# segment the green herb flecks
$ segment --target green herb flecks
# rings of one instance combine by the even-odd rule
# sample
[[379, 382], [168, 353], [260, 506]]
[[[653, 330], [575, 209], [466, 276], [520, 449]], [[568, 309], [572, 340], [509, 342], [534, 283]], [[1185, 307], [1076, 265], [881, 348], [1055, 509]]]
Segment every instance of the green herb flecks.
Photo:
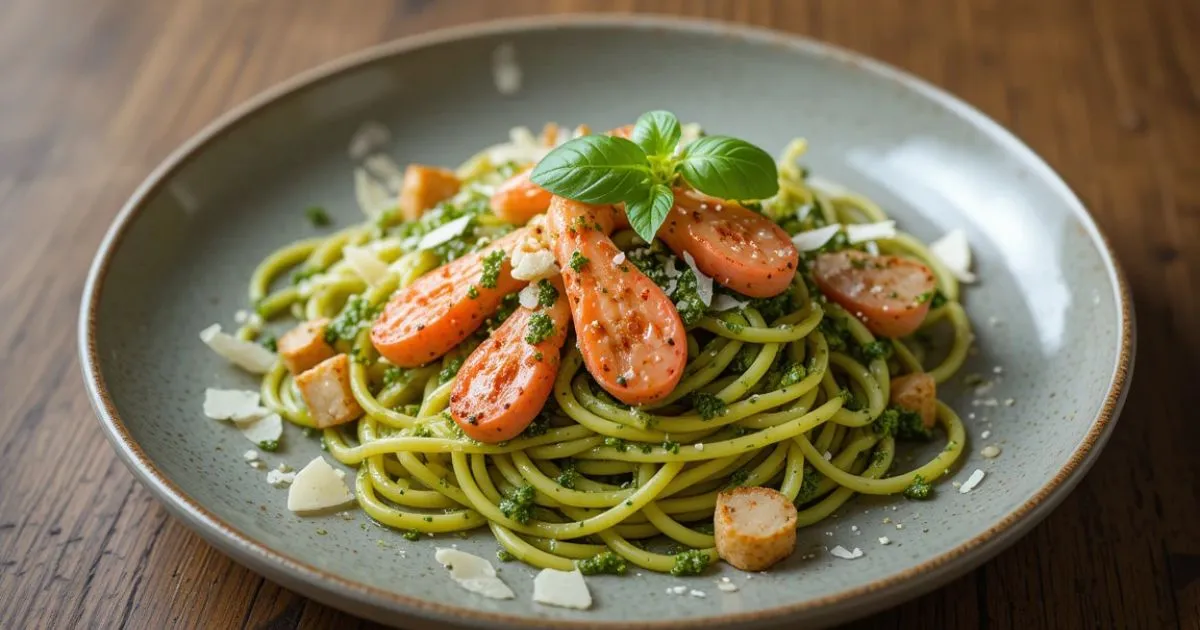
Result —
[[527, 343], [532, 344], [537, 344], [549, 338], [555, 334], [555, 328], [553, 320], [543, 312], [538, 312], [531, 315], [528, 322], [526, 334], [524, 338]]
[[332, 220], [324, 208], [317, 206], [313, 206], [305, 209], [305, 216], [314, 227], [326, 227], [332, 224]]

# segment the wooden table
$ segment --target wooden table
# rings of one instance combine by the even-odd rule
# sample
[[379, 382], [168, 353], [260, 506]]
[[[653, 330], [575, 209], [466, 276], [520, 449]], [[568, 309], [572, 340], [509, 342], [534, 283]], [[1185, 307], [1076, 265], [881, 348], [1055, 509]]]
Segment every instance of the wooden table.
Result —
[[764, 25], [825, 40], [886, 60], [948, 89], [1018, 133], [1077, 190], [1115, 246], [1136, 297], [1139, 326], [1137, 377], [1121, 422], [1094, 471], [1047, 521], [993, 562], [940, 590], [860, 623], [863, 628], [1200, 627], [1200, 431], [1200, 408], [1193, 398], [1200, 368], [1200, 42], [1200, 4], [1193, 0], [804, 0], [750, 1], [422, 0], [5, 0], [0, 7], [0, 357], [0, 628], [83, 627], [345, 627], [367, 624], [289, 592], [235, 564], [168, 516], [113, 455], [93, 420], [77, 367], [74, 328], [85, 269], [107, 225], [140, 180], [174, 147], [228, 108], [300, 70], [380, 41], [448, 25], [509, 15], [565, 11], [648, 11], [704, 16]]

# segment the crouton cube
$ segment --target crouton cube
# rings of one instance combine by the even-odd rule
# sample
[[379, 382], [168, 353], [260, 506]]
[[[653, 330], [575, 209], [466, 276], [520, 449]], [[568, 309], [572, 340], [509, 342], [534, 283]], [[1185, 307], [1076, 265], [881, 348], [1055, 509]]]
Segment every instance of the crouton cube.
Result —
[[349, 357], [344, 354], [339, 354], [324, 361], [295, 377], [295, 382], [308, 408], [312, 420], [317, 427], [324, 428], [349, 422], [359, 417], [364, 412], [353, 395], [350, 383], [350, 366]]
[[337, 351], [324, 340], [325, 327], [328, 323], [328, 318], [303, 322], [280, 337], [277, 342], [278, 351], [283, 363], [292, 374], [299, 374], [334, 356]]
[[426, 211], [441, 201], [450, 197], [457, 193], [461, 185], [454, 172], [443, 168], [410, 163], [405, 172], [398, 205], [404, 219], [410, 221], [416, 220]]

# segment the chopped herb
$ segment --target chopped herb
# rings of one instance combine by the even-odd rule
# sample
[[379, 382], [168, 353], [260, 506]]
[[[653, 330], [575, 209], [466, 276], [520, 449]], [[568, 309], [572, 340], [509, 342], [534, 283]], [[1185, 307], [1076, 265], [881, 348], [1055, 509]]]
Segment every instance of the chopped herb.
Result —
[[590, 558], [577, 561], [576, 564], [578, 568], [583, 575], [596, 575], [600, 574], [623, 575], [627, 572], [627, 565], [625, 559], [611, 551], [605, 551]]
[[745, 325], [741, 323], [729, 320], [721, 320], [723, 327], [729, 331], [735, 334], [739, 334], [744, 331]]
[[572, 254], [569, 260], [568, 265], [571, 269], [577, 272], [582, 271], [580, 270], [589, 263], [589, 259], [584, 256], [576, 249]]
[[923, 476], [917, 475], [912, 482], [903, 492], [904, 496], [910, 499], [919, 500], [926, 500], [932, 497], [933, 491], [932, 485], [925, 480]]
[[402, 537], [410, 541], [415, 541], [419, 540], [420, 536], [420, 532], [414, 529], [410, 529], [403, 532]]
[[399, 382], [405, 375], [407, 371], [395, 366], [389, 366], [383, 371], [382, 380], [384, 386], [390, 386]]
[[497, 283], [502, 264], [505, 258], [505, 254], [503, 250], [498, 249], [493, 251], [483, 258], [483, 267], [479, 283], [484, 288], [493, 289], [497, 287]]
[[542, 410], [525, 429], [520, 436], [526, 438], [536, 437], [544, 434], [550, 429], [550, 415], [546, 410]]
[[863, 404], [854, 394], [849, 388], [841, 388], [836, 394], [844, 400], [843, 407], [844, 408], [849, 411], [858, 411], [863, 409]]
[[735, 356], [728, 366], [727, 370], [733, 374], [740, 374], [746, 372], [758, 355], [760, 348], [756, 345], [751, 344], [742, 347]]
[[547, 339], [555, 334], [555, 328], [553, 320], [543, 312], [537, 312], [529, 317], [527, 332], [524, 339], [528, 344], [537, 344]]
[[662, 448], [666, 451], [673, 454], [678, 454], [680, 449], [680, 444], [677, 442], [669, 439], [665, 439], [662, 444]]
[[576, 463], [573, 459], [567, 458], [563, 463], [559, 474], [555, 481], [561, 486], [568, 489], [575, 489], [575, 483], [579, 476]]
[[799, 363], [792, 363], [783, 374], [779, 383], [779, 387], [785, 387], [801, 382], [807, 375], [807, 371], [803, 364]]
[[750, 471], [744, 468], [739, 468], [731, 474], [726, 485], [727, 488], [737, 487], [745, 485], [748, 479], [749, 479]]
[[711, 522], [705, 522], [703, 523], [699, 523], [691, 527], [694, 530], [700, 533], [708, 535], [714, 535], [714, 524]]
[[916, 296], [915, 300], [915, 304], [919, 305], [930, 301], [934, 297], [935, 293], [934, 291], [927, 291]]
[[508, 562], [516, 560], [516, 556], [515, 556], [510, 552], [506, 549], [500, 548], [496, 553], [497, 559], [501, 562]]
[[873, 431], [882, 438], [886, 438], [895, 434], [899, 420], [899, 415], [894, 408], [887, 408], [874, 421], [872, 424]]
[[452, 381], [456, 376], [462, 366], [463, 360], [460, 358], [452, 358], [445, 361], [443, 367], [439, 372], [439, 384], [443, 384]]
[[722, 399], [716, 395], [702, 392], [698, 392], [692, 395], [693, 406], [704, 420], [709, 420], [724, 414], [727, 409], [727, 403]]
[[794, 502], [798, 506], [808, 502], [815, 498], [819, 484], [819, 477], [814, 468], [806, 464], [803, 469], [803, 476], [800, 489]]
[[478, 287], [476, 285], [472, 284], [468, 289], [467, 294], [468, 299], [478, 299], [479, 295]]
[[311, 438], [320, 436], [321, 434], [320, 430], [310, 427], [302, 427], [302, 435], [307, 438]]
[[307, 218], [314, 227], [326, 227], [332, 224], [332, 220], [324, 208], [317, 206], [311, 206], [304, 211]]
[[273, 335], [269, 335], [264, 338], [260, 341], [260, 345], [269, 350], [273, 352], [278, 352], [278, 347], [277, 338]]
[[376, 313], [364, 297], [357, 295], [350, 297], [343, 308], [335, 318], [326, 326], [324, 334], [325, 341], [331, 345], [335, 344], [339, 340], [352, 340], [361, 328], [369, 324]]
[[605, 437], [603, 441], [604, 446], [613, 448], [619, 452], [625, 452], [628, 448], [628, 444], [624, 439], [613, 437]]
[[849, 332], [848, 326], [845, 321], [837, 317], [827, 316], [821, 319], [819, 327], [821, 331], [824, 335], [831, 350], [838, 351], [842, 351], [852, 347], [855, 342]]
[[937, 309], [943, 306], [948, 300], [944, 293], [937, 289], [931, 299], [930, 306], [931, 309]]
[[539, 351], [536, 351], [534, 355], [534, 359], [537, 361], [542, 361], [544, 357], [543, 353]]
[[279, 440], [265, 440], [258, 443], [258, 448], [264, 451], [269, 452], [274, 452], [278, 450], [279, 446]]
[[671, 575], [678, 577], [699, 575], [705, 571], [711, 563], [712, 559], [705, 551], [697, 549], [692, 549], [675, 554], [674, 559], [674, 565], [670, 571]]
[[621, 386], [626, 386], [627, 384], [627, 380], [624, 375], [619, 375], [616, 379], [616, 383]]
[[891, 407], [897, 414], [897, 422], [894, 433], [895, 437], [900, 440], [913, 441], [927, 441], [933, 439], [933, 432], [924, 426], [923, 419], [919, 413], [899, 407]]
[[653, 452], [653, 446], [648, 443], [641, 443], [640, 449], [643, 454], [649, 454]]
[[554, 305], [558, 298], [558, 291], [548, 279], [543, 279], [538, 282], [537, 289], [537, 302], [539, 306], [548, 308]]
[[435, 437], [431, 429], [427, 423], [415, 424], [410, 430], [413, 437], [428, 438]]
[[521, 524], [527, 524], [531, 518], [534, 505], [535, 490], [532, 485], [526, 484], [513, 490], [499, 502], [499, 508], [505, 516]]
[[890, 357], [893, 351], [893, 347], [890, 341], [885, 339], [871, 342], [861, 345], [859, 349], [861, 357], [868, 362], [877, 359], [886, 359]]

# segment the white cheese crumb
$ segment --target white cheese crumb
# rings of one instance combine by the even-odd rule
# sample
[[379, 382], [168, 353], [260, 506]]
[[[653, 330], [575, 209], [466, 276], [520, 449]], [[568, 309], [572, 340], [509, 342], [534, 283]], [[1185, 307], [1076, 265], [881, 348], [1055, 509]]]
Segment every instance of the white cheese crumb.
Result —
[[425, 234], [418, 243], [417, 248], [421, 250], [429, 249], [445, 243], [461, 235], [471, 220], [472, 216], [463, 216], [446, 223]]
[[993, 445], [988, 445], [981, 450], [981, 455], [986, 458], [991, 459], [998, 457], [1001, 453], [1001, 449], [997, 446]]
[[736, 592], [739, 590], [737, 585], [727, 581], [723, 581], [716, 586], [720, 591], [728, 593]]
[[1003, 370], [1002, 366], [995, 366], [992, 371], [996, 374], [1000, 374], [1004, 371]]
[[518, 301], [521, 306], [528, 309], [534, 309], [538, 304], [538, 290], [535, 284], [529, 284], [520, 291], [518, 295]]
[[859, 529], [857, 525], [852, 525], [851, 527], [851, 531], [854, 532], [858, 532], [859, 530]]
[[260, 392], [245, 390], [231, 390], [206, 388], [203, 406], [203, 412], [206, 417], [217, 420], [228, 420], [243, 421], [262, 416], [269, 411], [260, 406]]
[[256, 470], [260, 470], [265, 469], [266, 465], [263, 461], [259, 460], [254, 460], [256, 461], [250, 462], [250, 466]]
[[869, 241], [894, 238], [896, 234], [895, 221], [890, 220], [868, 224], [850, 224], [845, 226], [848, 241], [853, 244]]
[[248, 440], [255, 444], [261, 444], [265, 442], [278, 441], [282, 435], [282, 419], [278, 413], [271, 413], [265, 416], [251, 420], [237, 423], [237, 428]]
[[279, 472], [284, 473], [292, 472], [293, 468], [285, 462], [281, 462], [276, 468]]
[[615, 265], [620, 265], [625, 262], [626, 258], [625, 252], [621, 251], [613, 257], [612, 262]]
[[902, 530], [904, 527], [903, 523], [896, 523], [895, 526], [897, 530]]
[[855, 547], [851, 552], [840, 545], [838, 545], [831, 549], [829, 554], [842, 559], [851, 560], [859, 558], [863, 556], [862, 549]]
[[200, 339], [220, 356], [249, 372], [259, 374], [268, 372], [274, 365], [276, 361], [276, 354], [256, 343], [240, 339], [223, 332], [220, 324], [214, 324], [200, 332]]
[[713, 281], [711, 277], [707, 276], [700, 271], [696, 265], [694, 259], [691, 254], [685, 251], [682, 256], [685, 262], [691, 270], [695, 277], [697, 282], [697, 295], [706, 307], [712, 304], [713, 294]]
[[980, 469], [976, 469], [964, 483], [959, 488], [959, 493], [967, 493], [974, 489], [983, 479], [985, 475], [984, 471]]
[[552, 252], [547, 249], [540, 249], [536, 251], [526, 251], [518, 249], [513, 252], [512, 259], [513, 268], [511, 274], [516, 279], [521, 280], [532, 281], [556, 275], [560, 272], [558, 265]]
[[492, 57], [492, 74], [495, 87], [500, 94], [508, 96], [513, 95], [520, 91], [522, 80], [522, 71], [517, 62], [515, 48], [511, 43], [504, 43], [494, 49]]
[[891, 541], [890, 542], [890, 538], [883, 536], [878, 538], [878, 542], [882, 545], [889, 545]]
[[244, 461], [251, 462], [261, 459], [257, 450], [252, 449], [246, 451], [243, 455]]
[[534, 602], [553, 606], [583, 610], [590, 608], [592, 604], [592, 598], [582, 574], [578, 569], [567, 572], [548, 568], [543, 570], [534, 578], [534, 589], [532, 598]]
[[1011, 398], [1008, 398], [1004, 400], [1004, 405], [1007, 406], [1013, 406], [1015, 403], [1015, 399]]
[[388, 266], [372, 252], [366, 248], [350, 245], [343, 247], [343, 256], [347, 263], [356, 275], [372, 287], [376, 287], [385, 282], [388, 276]]
[[970, 283], [976, 280], [975, 275], [970, 271], [971, 263], [971, 251], [965, 233], [962, 229], [954, 229], [929, 246], [930, 253], [937, 259], [961, 282]]
[[832, 224], [819, 228], [799, 233], [792, 238], [792, 242], [799, 251], [807, 252], [816, 250], [823, 246], [841, 230], [841, 225], [837, 224]]
[[833, 455], [830, 451], [826, 451], [823, 455], [823, 458], [827, 461], [831, 461], [833, 456]]
[[750, 302], [739, 300], [726, 294], [719, 294], [714, 297], [711, 310], [715, 312], [720, 312], [744, 308]]
[[696, 443], [694, 447], [695, 447], [695, 450], [699, 451], [703, 451], [705, 447], [704, 443]]
[[980, 435], [981, 439], [987, 439], [991, 436], [991, 431], [989, 430], [983, 430]]
[[294, 482], [297, 475], [293, 472], [283, 472], [274, 469], [269, 471], [268, 472], [266, 478], [267, 483], [276, 487], [282, 487], [290, 484]]
[[497, 577], [495, 570], [489, 561], [483, 558], [451, 548], [436, 548], [434, 559], [450, 571], [451, 578], [464, 589], [494, 599], [511, 599], [516, 596], [507, 585]]
[[240, 309], [234, 313], [234, 319], [235, 323], [242, 324], [246, 323], [250, 318], [250, 313], [245, 310]]
[[316, 512], [344, 506], [352, 502], [354, 497], [347, 487], [341, 474], [322, 457], [318, 456], [296, 474], [288, 495], [287, 508], [293, 512], [302, 513]]
[[696, 598], [706, 598], [706, 592], [695, 589], [691, 589], [689, 592], [689, 595]]

